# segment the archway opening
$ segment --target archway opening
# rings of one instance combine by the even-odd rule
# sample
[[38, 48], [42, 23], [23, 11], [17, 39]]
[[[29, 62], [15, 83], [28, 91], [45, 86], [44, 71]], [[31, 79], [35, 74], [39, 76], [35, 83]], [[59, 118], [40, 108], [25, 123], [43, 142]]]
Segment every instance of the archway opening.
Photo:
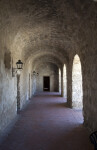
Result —
[[67, 80], [66, 69], [66, 65], [64, 63], [63, 70], [63, 96], [65, 99], [66, 101], [67, 99]]
[[82, 75], [81, 64], [80, 59], [78, 55], [75, 55], [73, 63], [72, 76], [72, 107], [78, 109], [82, 109], [83, 107], [83, 96], [82, 81]]

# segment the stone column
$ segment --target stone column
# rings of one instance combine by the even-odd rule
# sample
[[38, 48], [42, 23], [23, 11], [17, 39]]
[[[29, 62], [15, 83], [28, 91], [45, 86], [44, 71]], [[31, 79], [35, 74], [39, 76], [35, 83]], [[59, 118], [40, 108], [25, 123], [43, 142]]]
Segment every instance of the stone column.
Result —
[[62, 66], [61, 73], [61, 95], [63, 98], [63, 68]]
[[67, 64], [67, 103], [69, 107], [72, 107], [72, 62], [71, 64]]
[[17, 74], [17, 113], [20, 109], [20, 76], [21, 75]]
[[31, 97], [30, 86], [30, 72], [29, 75], [29, 100]]

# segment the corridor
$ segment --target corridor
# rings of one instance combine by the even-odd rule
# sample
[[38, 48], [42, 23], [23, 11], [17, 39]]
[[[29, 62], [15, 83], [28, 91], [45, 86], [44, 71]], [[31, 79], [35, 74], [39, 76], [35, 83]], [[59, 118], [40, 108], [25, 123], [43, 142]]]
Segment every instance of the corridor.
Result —
[[10, 133], [3, 142], [0, 147], [0, 150], [93, 150], [93, 148], [89, 140], [89, 134], [87, 130], [83, 127], [82, 122], [83, 124], [83, 119], [82, 114], [80, 110], [71, 109], [67, 107], [65, 100], [57, 93], [49, 93], [45, 92], [40, 94], [33, 97], [25, 109], [20, 112], [19, 116], [20, 116], [18, 120]]

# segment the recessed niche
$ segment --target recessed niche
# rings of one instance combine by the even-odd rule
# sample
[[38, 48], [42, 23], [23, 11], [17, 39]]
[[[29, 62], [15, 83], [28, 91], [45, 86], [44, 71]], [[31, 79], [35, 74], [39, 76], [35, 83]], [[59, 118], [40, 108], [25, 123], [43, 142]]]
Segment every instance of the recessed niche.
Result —
[[11, 67], [11, 52], [5, 52], [4, 56], [4, 60], [5, 68], [10, 69]]

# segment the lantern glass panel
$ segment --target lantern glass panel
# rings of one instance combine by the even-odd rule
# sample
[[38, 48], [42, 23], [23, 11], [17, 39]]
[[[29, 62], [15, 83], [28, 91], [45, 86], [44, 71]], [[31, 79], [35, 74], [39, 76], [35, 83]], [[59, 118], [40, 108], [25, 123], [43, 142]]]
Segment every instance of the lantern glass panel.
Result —
[[22, 69], [23, 65], [24, 64], [20, 61], [22, 60], [18, 60], [17, 64], [16, 62], [17, 68], [18, 69]]

